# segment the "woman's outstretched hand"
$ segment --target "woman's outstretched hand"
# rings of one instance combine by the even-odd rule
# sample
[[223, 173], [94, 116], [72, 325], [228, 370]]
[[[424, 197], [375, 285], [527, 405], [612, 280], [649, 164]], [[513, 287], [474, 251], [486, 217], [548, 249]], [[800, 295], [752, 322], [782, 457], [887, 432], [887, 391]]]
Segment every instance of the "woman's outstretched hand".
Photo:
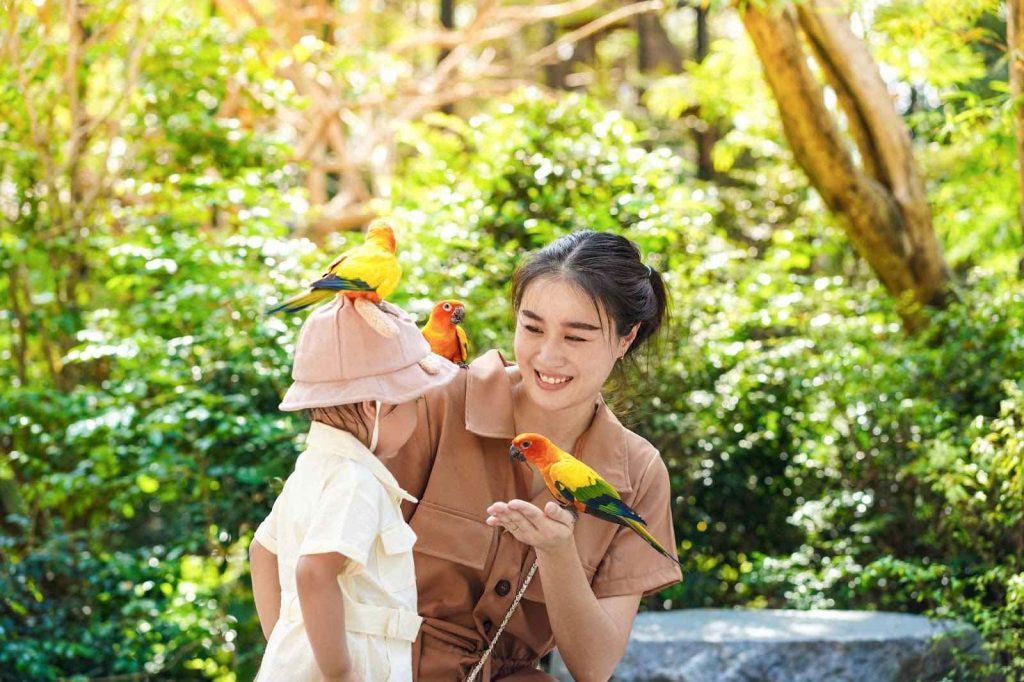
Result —
[[575, 519], [571, 513], [554, 502], [548, 502], [543, 510], [528, 501], [514, 499], [507, 502], [494, 502], [487, 509], [489, 516], [485, 522], [491, 526], [500, 526], [511, 532], [517, 540], [533, 547], [540, 553], [562, 549], [572, 545]]

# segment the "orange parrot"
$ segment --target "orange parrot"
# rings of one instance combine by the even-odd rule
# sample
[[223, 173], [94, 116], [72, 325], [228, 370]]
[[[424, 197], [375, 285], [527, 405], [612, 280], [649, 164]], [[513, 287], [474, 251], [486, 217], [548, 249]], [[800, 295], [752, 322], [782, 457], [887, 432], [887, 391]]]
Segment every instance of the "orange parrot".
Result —
[[421, 331], [434, 353], [464, 367], [468, 361], [468, 340], [465, 331], [459, 326], [465, 317], [465, 304], [457, 300], [444, 300], [437, 303], [434, 307], [428, 321]]
[[309, 291], [290, 297], [280, 304], [267, 310], [266, 314], [281, 312], [294, 313], [338, 295], [357, 300], [362, 299], [377, 304], [394, 292], [401, 278], [402, 270], [395, 255], [396, 245], [393, 229], [385, 220], [377, 219], [370, 224], [363, 244], [348, 249], [331, 262], [323, 276], [309, 286]]
[[547, 437], [534, 433], [521, 433], [514, 438], [509, 452], [510, 458], [531, 464], [539, 470], [548, 489], [558, 502], [574, 513], [583, 512], [604, 520], [631, 528], [659, 553], [682, 565], [679, 559], [662, 546], [646, 528], [646, 522], [622, 500], [618, 492], [590, 467], [555, 445]]

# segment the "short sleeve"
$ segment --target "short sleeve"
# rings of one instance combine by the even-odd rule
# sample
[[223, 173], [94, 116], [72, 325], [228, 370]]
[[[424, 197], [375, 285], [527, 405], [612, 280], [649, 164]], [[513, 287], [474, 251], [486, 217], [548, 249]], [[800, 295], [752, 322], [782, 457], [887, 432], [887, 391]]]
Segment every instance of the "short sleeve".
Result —
[[[632, 594], [649, 594], [681, 581], [682, 575], [678, 565], [655, 550], [629, 527], [619, 527], [594, 576], [591, 587], [598, 598]], [[638, 514], [648, 522], [647, 528], [658, 541], [671, 552], [676, 545], [670, 503], [671, 492], [668, 471], [660, 456], [655, 454], [639, 481], [632, 506]]]
[[371, 551], [374, 547], [380, 530], [380, 485], [372, 474], [363, 466], [348, 459], [333, 473], [325, 484], [313, 509], [306, 533], [301, 543], [298, 554], [305, 555], [335, 552], [341, 554], [365, 569]]
[[256, 529], [253, 540], [258, 542], [269, 551], [274, 554], [278, 554], [277, 540], [278, 534], [278, 521], [280, 502], [280, 497], [278, 497], [273, 506], [270, 513]]

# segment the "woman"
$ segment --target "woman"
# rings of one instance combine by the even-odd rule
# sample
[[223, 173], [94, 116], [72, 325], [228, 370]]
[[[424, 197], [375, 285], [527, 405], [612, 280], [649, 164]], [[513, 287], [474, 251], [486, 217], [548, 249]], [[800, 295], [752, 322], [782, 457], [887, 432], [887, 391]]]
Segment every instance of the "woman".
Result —
[[536, 669], [539, 658], [556, 646], [575, 680], [608, 680], [622, 655], [642, 596], [681, 580], [678, 565], [653, 551], [632, 531], [586, 515], [577, 521], [554, 502], [536, 471], [509, 460], [508, 445], [516, 433], [538, 431], [597, 470], [647, 522], [651, 533], [666, 547], [674, 547], [668, 471], [654, 447], [622, 426], [601, 399], [600, 391], [616, 363], [642, 346], [661, 326], [667, 305], [665, 288], [658, 273], [643, 264], [636, 245], [614, 234], [580, 231], [559, 239], [529, 258], [514, 276], [512, 290], [516, 321], [514, 349], [518, 365], [509, 365], [496, 350], [481, 356], [445, 388], [432, 391], [417, 403], [414, 434], [396, 456], [384, 460], [402, 487], [421, 502], [402, 507], [419, 539], [414, 547], [422, 629], [413, 649], [413, 669], [419, 681], [463, 680], [489, 645], [535, 558], [539, 569], [478, 679], [551, 680]]

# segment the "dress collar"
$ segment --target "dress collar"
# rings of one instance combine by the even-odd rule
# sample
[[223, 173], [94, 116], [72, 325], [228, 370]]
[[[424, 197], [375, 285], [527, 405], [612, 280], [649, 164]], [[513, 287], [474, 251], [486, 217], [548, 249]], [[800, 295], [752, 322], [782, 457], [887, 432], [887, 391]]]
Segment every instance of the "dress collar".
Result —
[[[467, 430], [479, 436], [511, 441], [515, 434], [513, 407], [513, 377], [519, 376], [516, 369], [511, 376], [507, 369], [514, 366], [506, 361], [499, 351], [491, 350], [470, 363], [467, 379], [465, 421]], [[611, 485], [621, 493], [632, 492], [632, 486], [628, 474], [627, 441], [625, 429], [605, 403], [602, 397], [598, 396], [595, 407], [595, 414], [591, 424], [577, 442], [573, 454], [598, 472]]]
[[395, 478], [385, 466], [365, 445], [349, 432], [335, 428], [321, 422], [314, 421], [311, 425], [306, 441], [307, 448], [339, 455], [356, 461], [369, 469], [370, 471], [396, 501], [405, 500], [416, 503], [417, 499], [402, 489]]

